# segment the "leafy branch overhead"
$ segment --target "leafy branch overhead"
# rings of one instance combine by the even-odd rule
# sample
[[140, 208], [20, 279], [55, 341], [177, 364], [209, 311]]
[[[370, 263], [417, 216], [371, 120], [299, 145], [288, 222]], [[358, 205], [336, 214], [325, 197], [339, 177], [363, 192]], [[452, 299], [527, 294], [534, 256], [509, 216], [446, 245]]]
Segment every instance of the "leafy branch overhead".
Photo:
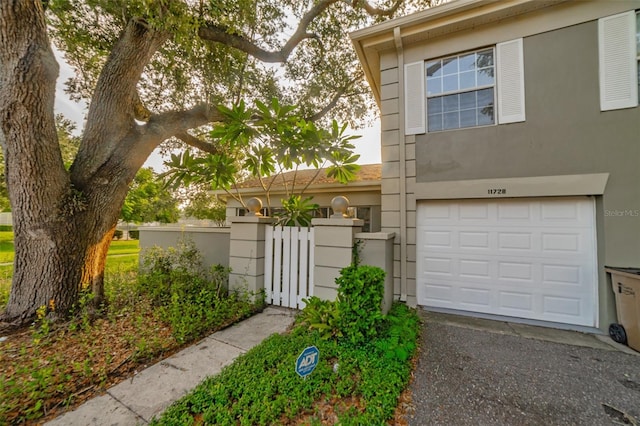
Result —
[[[150, 155], [158, 146], [170, 150], [188, 147], [192, 150], [171, 159], [176, 167], [174, 180], [203, 181], [215, 187], [233, 187], [236, 173], [261, 177], [292, 166], [330, 164], [338, 180], [347, 180], [354, 172], [354, 159], [344, 125], [333, 124], [321, 131], [329, 117], [358, 126], [371, 115], [372, 101], [347, 33], [415, 7], [427, 8], [428, 0], [109, 0], [1, 0], [0, 7], [0, 141], [5, 159], [5, 175], [15, 228], [16, 260], [9, 302], [0, 320], [23, 325], [34, 317], [38, 308], [53, 299], [62, 315], [77, 302], [82, 288], [91, 288], [96, 306], [104, 299], [103, 281], [106, 253], [132, 180]], [[55, 127], [54, 104], [59, 67], [56, 51], [74, 68], [74, 76], [66, 82], [66, 90], [75, 99], [84, 99], [89, 106], [77, 151], [70, 165], [66, 164]], [[280, 101], [247, 107], [248, 100], [273, 98]], [[66, 209], [70, 195], [82, 202], [82, 208]], [[309, 151], [314, 144], [323, 151], [319, 157]], [[191, 173], [199, 168], [203, 176]]]
[[172, 155], [170, 160], [164, 164], [170, 169], [162, 175], [169, 186], [175, 189], [181, 186], [198, 185], [209, 185], [211, 189], [222, 189], [235, 196], [236, 182], [250, 178], [258, 178], [267, 193], [273, 184], [284, 184], [288, 196], [296, 192], [304, 192], [304, 188], [295, 189], [295, 179], [292, 183], [277, 177], [268, 181], [261, 178], [277, 176], [288, 170], [295, 170], [303, 166], [319, 169], [326, 168], [328, 175], [343, 183], [353, 180], [359, 168], [356, 162], [360, 156], [353, 153], [353, 140], [360, 137], [346, 134], [347, 125], [333, 121], [327, 130], [300, 116], [295, 106], [280, 104], [275, 97], [268, 103], [256, 102], [255, 108], [249, 107], [243, 102], [231, 107], [219, 106], [223, 121], [207, 134], [208, 143], [220, 149], [214, 154], [186, 150], [182, 153]]

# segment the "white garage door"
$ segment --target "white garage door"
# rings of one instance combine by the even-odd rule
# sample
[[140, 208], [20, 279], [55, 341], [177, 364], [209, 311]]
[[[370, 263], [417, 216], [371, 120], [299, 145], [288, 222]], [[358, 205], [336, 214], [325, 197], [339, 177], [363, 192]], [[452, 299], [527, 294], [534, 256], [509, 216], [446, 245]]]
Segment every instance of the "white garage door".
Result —
[[597, 327], [597, 290], [595, 221], [593, 200], [587, 197], [571, 198], [563, 198], [439, 201], [420, 202], [417, 208], [417, 288], [418, 304], [428, 307], [443, 308], [586, 326]]

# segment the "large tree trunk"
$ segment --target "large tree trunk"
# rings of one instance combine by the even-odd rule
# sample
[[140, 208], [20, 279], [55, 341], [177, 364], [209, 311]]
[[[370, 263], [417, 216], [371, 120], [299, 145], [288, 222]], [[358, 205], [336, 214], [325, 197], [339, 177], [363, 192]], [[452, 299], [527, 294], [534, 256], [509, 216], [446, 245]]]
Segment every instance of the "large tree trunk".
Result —
[[[58, 65], [50, 48], [41, 0], [1, 0], [0, 5], [0, 138], [6, 162], [6, 176], [14, 221], [15, 256], [13, 281], [9, 301], [2, 320], [19, 324], [29, 321], [43, 304], [55, 312], [66, 313], [73, 307], [83, 286], [91, 287], [97, 291], [98, 302], [103, 296], [102, 282], [107, 249], [129, 184], [140, 166], [153, 148], [149, 143], [133, 161], [127, 161], [128, 151], [117, 147], [101, 157], [99, 166], [93, 167], [79, 179], [74, 179], [64, 168], [56, 133], [54, 115], [55, 84], [58, 74]], [[114, 129], [131, 128], [130, 123], [114, 123], [107, 114], [99, 117]], [[116, 143], [126, 139], [120, 131]]]
[[47, 35], [42, 0], [0, 0], [0, 138], [6, 162], [6, 176], [14, 223], [15, 256], [13, 281], [8, 304], [0, 320], [21, 325], [31, 320], [39, 307], [46, 306], [56, 314], [66, 315], [76, 303], [82, 287], [91, 288], [99, 304], [104, 298], [103, 284], [106, 255], [130, 183], [148, 156], [163, 140], [219, 118], [203, 104], [186, 111], [171, 111], [150, 116], [145, 124], [135, 122], [139, 101], [136, 87], [145, 66], [157, 50], [169, 37], [168, 33], [151, 28], [143, 19], [131, 19], [114, 46], [99, 78], [89, 110], [85, 130], [78, 154], [69, 172], [64, 168], [55, 128], [54, 97], [58, 68]]

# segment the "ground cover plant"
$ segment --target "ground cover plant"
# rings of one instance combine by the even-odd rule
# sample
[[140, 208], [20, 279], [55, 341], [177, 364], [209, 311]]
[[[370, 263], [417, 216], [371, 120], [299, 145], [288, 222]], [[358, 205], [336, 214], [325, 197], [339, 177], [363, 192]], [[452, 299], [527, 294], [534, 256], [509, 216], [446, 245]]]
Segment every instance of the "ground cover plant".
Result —
[[[385, 272], [367, 267], [352, 266], [343, 270], [340, 281], [350, 280], [349, 285], [342, 285], [338, 302], [325, 302], [313, 297], [299, 316], [295, 328], [288, 334], [272, 336], [239, 358], [218, 375], [208, 378], [189, 394], [167, 409], [160, 419], [154, 420], [153, 425], [238, 424], [242, 425], [293, 424], [321, 424], [368, 425], [385, 424], [394, 414], [401, 393], [408, 384], [419, 331], [419, 320], [415, 311], [398, 302], [387, 315], [381, 316], [379, 303], [368, 310], [363, 308], [379, 298], [363, 290], [366, 279], [372, 279], [377, 287]], [[320, 360], [315, 370], [306, 378], [299, 377], [294, 368], [297, 358], [305, 348], [314, 345], [319, 349]], [[340, 297], [348, 297], [354, 301], [354, 308], [362, 310], [362, 317], [345, 328], [341, 322]], [[375, 327], [375, 333], [359, 327]]]
[[[75, 308], [75, 314], [68, 322], [61, 324], [49, 322], [47, 313], [55, 309], [55, 303], [38, 309], [38, 320], [29, 327], [7, 336], [0, 343], [0, 424], [35, 424], [58, 415], [66, 407], [73, 407], [154, 362], [202, 336], [252, 314], [255, 310], [263, 308], [261, 302], [251, 303], [246, 295], [236, 294], [228, 295], [223, 286], [227, 271], [217, 268], [212, 274], [202, 268], [199, 255], [191, 243], [184, 243], [175, 249], [165, 250], [156, 249], [142, 255], [146, 270], [138, 276], [138, 254], [123, 253], [138, 249], [125, 240], [128, 248], [115, 247], [114, 254], [108, 258], [105, 276], [107, 305], [100, 311], [94, 310], [90, 293], [86, 293]], [[181, 309], [190, 310], [191, 315], [178, 319], [174, 312]], [[172, 266], [161, 271], [159, 264]]]

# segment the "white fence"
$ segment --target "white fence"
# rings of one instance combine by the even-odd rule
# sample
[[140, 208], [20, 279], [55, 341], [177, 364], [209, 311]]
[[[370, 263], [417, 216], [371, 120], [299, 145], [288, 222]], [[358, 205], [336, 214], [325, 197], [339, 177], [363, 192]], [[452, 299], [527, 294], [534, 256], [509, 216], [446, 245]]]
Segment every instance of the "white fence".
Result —
[[300, 309], [304, 308], [305, 304], [302, 299], [313, 295], [314, 241], [314, 228], [286, 227], [280, 226], [276, 227], [268, 226], [265, 238], [265, 281], [266, 301], [270, 304]]

